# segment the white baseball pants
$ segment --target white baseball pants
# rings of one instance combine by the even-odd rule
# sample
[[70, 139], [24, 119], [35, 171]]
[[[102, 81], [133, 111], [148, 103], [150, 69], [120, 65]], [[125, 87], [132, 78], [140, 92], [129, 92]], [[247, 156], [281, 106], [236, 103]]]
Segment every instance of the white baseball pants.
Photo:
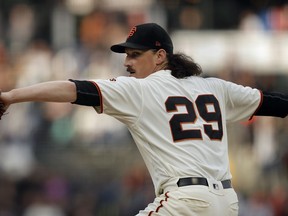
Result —
[[233, 188], [225, 189], [221, 188], [217, 190], [209, 186], [195, 185], [190, 186], [178, 187], [170, 191], [166, 191], [162, 194], [155, 198], [154, 202], [149, 204], [145, 209], [139, 212], [138, 216], [238, 216], [238, 200], [237, 195]]

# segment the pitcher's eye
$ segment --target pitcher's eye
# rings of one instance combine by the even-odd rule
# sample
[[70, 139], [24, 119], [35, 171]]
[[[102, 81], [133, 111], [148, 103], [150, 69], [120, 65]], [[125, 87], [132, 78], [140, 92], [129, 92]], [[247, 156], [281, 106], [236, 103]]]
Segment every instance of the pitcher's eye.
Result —
[[127, 57], [132, 58], [136, 58], [142, 55], [144, 52], [136, 51], [134, 52], [133, 52], [129, 54], [127, 54]]

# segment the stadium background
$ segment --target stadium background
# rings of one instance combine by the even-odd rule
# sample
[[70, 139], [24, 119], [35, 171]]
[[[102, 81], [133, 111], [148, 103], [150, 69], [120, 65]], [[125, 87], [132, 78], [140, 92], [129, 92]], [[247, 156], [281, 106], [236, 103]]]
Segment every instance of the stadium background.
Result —
[[[175, 48], [186, 52], [202, 65], [205, 76], [213, 76], [267, 90], [288, 92], [288, 5], [285, 1], [235, 0], [57, 0], [0, 0], [0, 87], [3, 91], [39, 82], [53, 80], [110, 78], [126, 74], [122, 63], [124, 56], [111, 53], [109, 49], [110, 45], [123, 40], [131, 26], [140, 22], [157, 22], [167, 29], [175, 41]], [[104, 216], [133, 215], [155, 198], [152, 183], [141, 158], [127, 130], [122, 124], [107, 116], [97, 115], [93, 109], [69, 104], [40, 103], [24, 103], [12, 107], [0, 123], [0, 216], [91, 216], [97, 215]], [[288, 119], [254, 118], [250, 121], [229, 125], [230, 157], [233, 176], [233, 184], [239, 195], [241, 216], [288, 216]]]

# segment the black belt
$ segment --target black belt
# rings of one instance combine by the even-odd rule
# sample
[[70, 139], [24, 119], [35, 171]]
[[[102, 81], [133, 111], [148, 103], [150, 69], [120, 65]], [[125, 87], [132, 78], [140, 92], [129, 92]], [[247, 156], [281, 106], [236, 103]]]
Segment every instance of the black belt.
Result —
[[[180, 178], [177, 183], [178, 187], [193, 185], [201, 185], [208, 186], [208, 182], [206, 178], [196, 177], [190, 177], [186, 178]], [[232, 188], [231, 181], [232, 180], [225, 180], [221, 181], [221, 182], [224, 189]], [[214, 184], [213, 183], [213, 186], [216, 190], [218, 186], [219, 185]]]

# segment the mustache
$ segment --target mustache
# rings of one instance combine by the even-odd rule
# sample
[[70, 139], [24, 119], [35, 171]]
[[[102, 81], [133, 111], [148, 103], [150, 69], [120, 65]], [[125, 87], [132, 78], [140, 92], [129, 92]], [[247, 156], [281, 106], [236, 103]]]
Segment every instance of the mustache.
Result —
[[135, 73], [135, 69], [134, 71], [133, 68], [129, 67], [127, 67], [126, 71], [130, 73]]

